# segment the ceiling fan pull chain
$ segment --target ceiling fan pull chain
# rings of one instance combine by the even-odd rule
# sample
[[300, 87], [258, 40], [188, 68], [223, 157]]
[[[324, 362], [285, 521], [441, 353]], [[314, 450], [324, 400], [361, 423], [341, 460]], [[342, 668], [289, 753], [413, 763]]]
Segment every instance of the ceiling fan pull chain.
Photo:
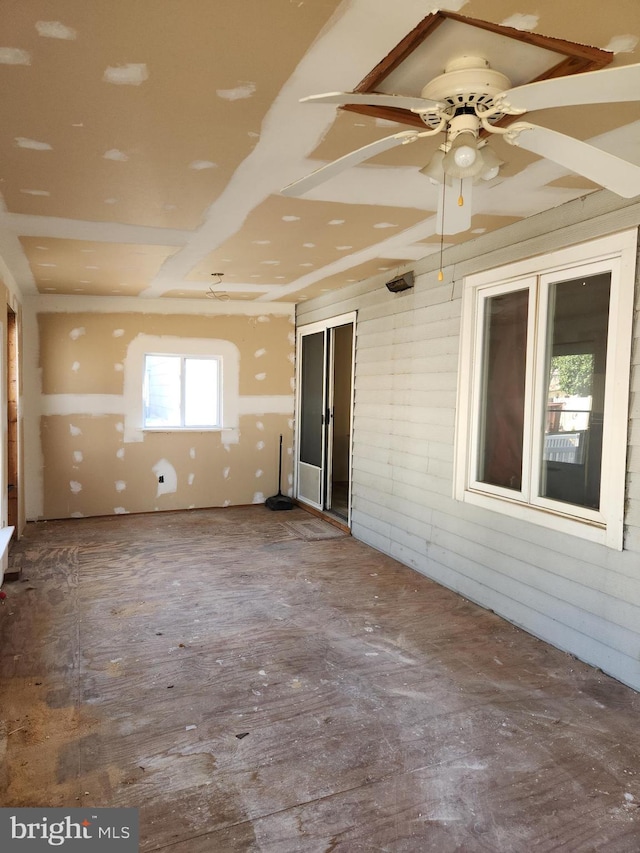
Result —
[[461, 177], [460, 182], [460, 191], [458, 199], [458, 206], [460, 207], [464, 206], [463, 187], [463, 181]]

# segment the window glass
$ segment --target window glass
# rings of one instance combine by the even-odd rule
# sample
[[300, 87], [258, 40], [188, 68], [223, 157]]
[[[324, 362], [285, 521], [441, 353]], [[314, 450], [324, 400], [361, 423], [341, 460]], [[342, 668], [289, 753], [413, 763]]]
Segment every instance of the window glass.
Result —
[[521, 290], [485, 299], [483, 373], [478, 463], [478, 481], [519, 491], [522, 485], [523, 435], [524, 424], [528, 307], [528, 290]]
[[180, 358], [175, 356], [147, 355], [145, 359], [144, 422], [146, 427], [159, 427], [168, 426], [179, 427], [181, 422], [180, 413]]
[[220, 425], [220, 364], [218, 358], [201, 358], [176, 355], [148, 355], [145, 359], [144, 404], [144, 427], [149, 428], [179, 428], [216, 427]]
[[219, 420], [218, 413], [218, 363], [216, 359], [206, 359], [186, 358], [184, 362], [185, 373], [184, 382], [185, 389], [184, 408], [185, 415], [184, 420], [185, 426], [200, 426], [217, 424]]
[[583, 507], [600, 509], [600, 494], [606, 359], [611, 275], [607, 273], [553, 284], [548, 290], [548, 323], [546, 341], [545, 397], [546, 402], [540, 484], [540, 496]]

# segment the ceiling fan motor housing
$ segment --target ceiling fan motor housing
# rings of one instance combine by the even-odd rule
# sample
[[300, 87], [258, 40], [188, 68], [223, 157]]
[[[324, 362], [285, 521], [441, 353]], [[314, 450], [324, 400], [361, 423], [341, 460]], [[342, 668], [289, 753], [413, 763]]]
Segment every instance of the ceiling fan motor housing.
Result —
[[[466, 55], [455, 58], [448, 63], [443, 74], [430, 81], [421, 92], [423, 98], [432, 100], [446, 105], [443, 111], [445, 115], [454, 116], [459, 109], [469, 107], [480, 114], [494, 105], [494, 97], [511, 88], [510, 80], [503, 74], [490, 68], [486, 59], [471, 55]], [[435, 127], [439, 118], [433, 114], [421, 114], [422, 119], [428, 126]], [[489, 119], [491, 123], [497, 122], [504, 113], [496, 113]]]

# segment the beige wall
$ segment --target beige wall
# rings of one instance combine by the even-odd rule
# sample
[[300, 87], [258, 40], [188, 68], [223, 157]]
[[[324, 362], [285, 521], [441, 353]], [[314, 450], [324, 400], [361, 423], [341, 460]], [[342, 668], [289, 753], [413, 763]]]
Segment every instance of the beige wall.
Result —
[[[293, 409], [293, 320], [289, 308], [280, 306], [279, 313], [210, 313], [168, 314], [164, 306], [156, 313], [106, 311], [104, 304], [92, 310], [47, 310], [45, 299], [37, 306], [33, 328], [38, 338], [37, 370], [40, 384], [40, 474], [41, 502], [30, 517], [61, 518], [258, 503], [277, 491], [279, 433], [284, 435], [283, 491], [288, 491]], [[228, 409], [234, 421], [223, 431], [142, 432], [137, 412], [141, 357], [132, 358], [131, 353], [140, 351], [140, 336], [171, 341], [173, 348], [211, 341], [212, 355], [218, 346], [240, 358], [235, 380], [223, 361], [223, 382], [234, 384]]]

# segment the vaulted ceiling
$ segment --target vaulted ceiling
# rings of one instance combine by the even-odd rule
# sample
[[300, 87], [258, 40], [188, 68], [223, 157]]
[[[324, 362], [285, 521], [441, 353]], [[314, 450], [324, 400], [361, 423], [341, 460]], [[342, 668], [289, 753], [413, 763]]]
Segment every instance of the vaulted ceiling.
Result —
[[[325, 91], [385, 91], [414, 96], [455, 55], [473, 53], [484, 57], [514, 85], [557, 73], [558, 63], [575, 63], [566, 73], [640, 63], [640, 3], [636, 0], [536, 0], [448, 0], [436, 8], [423, 0], [114, 0], [101, 3], [71, 0], [6, 0], [0, 8], [0, 194], [0, 254], [4, 278], [12, 278], [25, 294], [41, 294], [299, 301], [380, 273], [392, 275], [408, 263], [440, 249], [436, 213], [440, 188], [419, 172], [439, 146], [433, 137], [389, 151], [350, 169], [297, 198], [282, 197], [280, 188], [347, 152], [408, 127], [412, 117], [340, 109], [333, 105], [299, 103], [300, 98]], [[444, 237], [446, 247], [601, 189], [575, 172], [497, 140], [494, 149], [504, 163], [498, 178], [474, 189], [470, 229]], [[535, 111], [535, 123], [575, 136], [640, 166], [640, 102]], [[439, 9], [440, 25], [372, 86], [375, 70]]]

